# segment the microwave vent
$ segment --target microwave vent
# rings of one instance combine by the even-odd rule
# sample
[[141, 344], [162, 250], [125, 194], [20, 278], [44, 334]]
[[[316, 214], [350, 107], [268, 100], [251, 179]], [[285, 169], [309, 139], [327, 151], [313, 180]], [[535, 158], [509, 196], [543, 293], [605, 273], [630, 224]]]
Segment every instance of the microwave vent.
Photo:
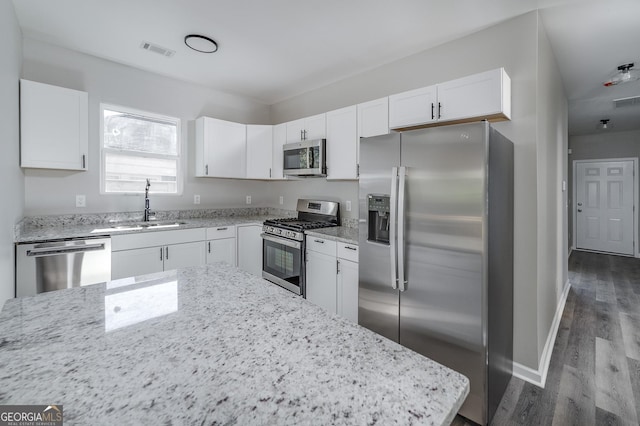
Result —
[[635, 96], [631, 97], [628, 97], [624, 98], [614, 99], [614, 104], [615, 108], [627, 107], [637, 105], [635, 106], [640, 105], [640, 96]]
[[175, 53], [176, 52], [172, 50], [149, 42], [143, 41], [140, 46], [143, 49], [162, 55], [166, 57], [173, 57]]

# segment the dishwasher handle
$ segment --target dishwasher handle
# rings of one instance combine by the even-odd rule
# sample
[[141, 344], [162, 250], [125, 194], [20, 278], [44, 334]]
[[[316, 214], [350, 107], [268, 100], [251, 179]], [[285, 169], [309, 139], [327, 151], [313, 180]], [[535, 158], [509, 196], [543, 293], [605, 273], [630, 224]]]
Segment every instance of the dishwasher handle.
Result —
[[98, 243], [96, 244], [91, 244], [75, 246], [58, 246], [35, 249], [27, 250], [26, 255], [32, 257], [48, 256], [72, 253], [105, 250], [105, 243]]

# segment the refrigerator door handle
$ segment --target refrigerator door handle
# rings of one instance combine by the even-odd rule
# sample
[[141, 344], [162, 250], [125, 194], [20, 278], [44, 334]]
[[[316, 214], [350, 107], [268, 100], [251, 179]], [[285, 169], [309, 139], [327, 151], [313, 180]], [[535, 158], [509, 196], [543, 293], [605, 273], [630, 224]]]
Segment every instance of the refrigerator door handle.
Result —
[[404, 239], [405, 229], [405, 186], [407, 171], [407, 167], [399, 167], [399, 182], [397, 210], [397, 228], [398, 226], [397, 235], [397, 252], [398, 286], [401, 292], [406, 290], [405, 272], [404, 269], [405, 264], [404, 259], [404, 253], [405, 243]]
[[397, 213], [398, 171], [398, 167], [393, 167], [391, 174], [391, 183], [390, 206], [390, 220], [389, 241], [391, 272], [391, 285], [394, 290], [398, 288], [396, 261], [397, 259], [396, 230]]

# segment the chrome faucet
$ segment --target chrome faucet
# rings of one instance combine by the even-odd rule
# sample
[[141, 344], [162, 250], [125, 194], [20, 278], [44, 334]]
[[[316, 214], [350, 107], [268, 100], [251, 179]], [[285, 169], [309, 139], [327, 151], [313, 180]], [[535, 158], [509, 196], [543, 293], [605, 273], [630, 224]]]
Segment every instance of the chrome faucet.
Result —
[[150, 186], [150, 179], [146, 178], [145, 197], [145, 204], [143, 220], [147, 223], [149, 221], [151, 217], [155, 216], [155, 213], [150, 210], [149, 190]]

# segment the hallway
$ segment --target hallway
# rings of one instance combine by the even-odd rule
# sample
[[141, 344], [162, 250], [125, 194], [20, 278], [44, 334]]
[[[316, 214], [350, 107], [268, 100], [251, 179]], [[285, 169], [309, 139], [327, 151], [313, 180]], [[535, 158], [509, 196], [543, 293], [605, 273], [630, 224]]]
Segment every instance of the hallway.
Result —
[[569, 260], [569, 277], [571, 286], [553, 351], [545, 388], [541, 389], [514, 377], [492, 423], [496, 425], [637, 425], [640, 417], [640, 259], [574, 251]]

